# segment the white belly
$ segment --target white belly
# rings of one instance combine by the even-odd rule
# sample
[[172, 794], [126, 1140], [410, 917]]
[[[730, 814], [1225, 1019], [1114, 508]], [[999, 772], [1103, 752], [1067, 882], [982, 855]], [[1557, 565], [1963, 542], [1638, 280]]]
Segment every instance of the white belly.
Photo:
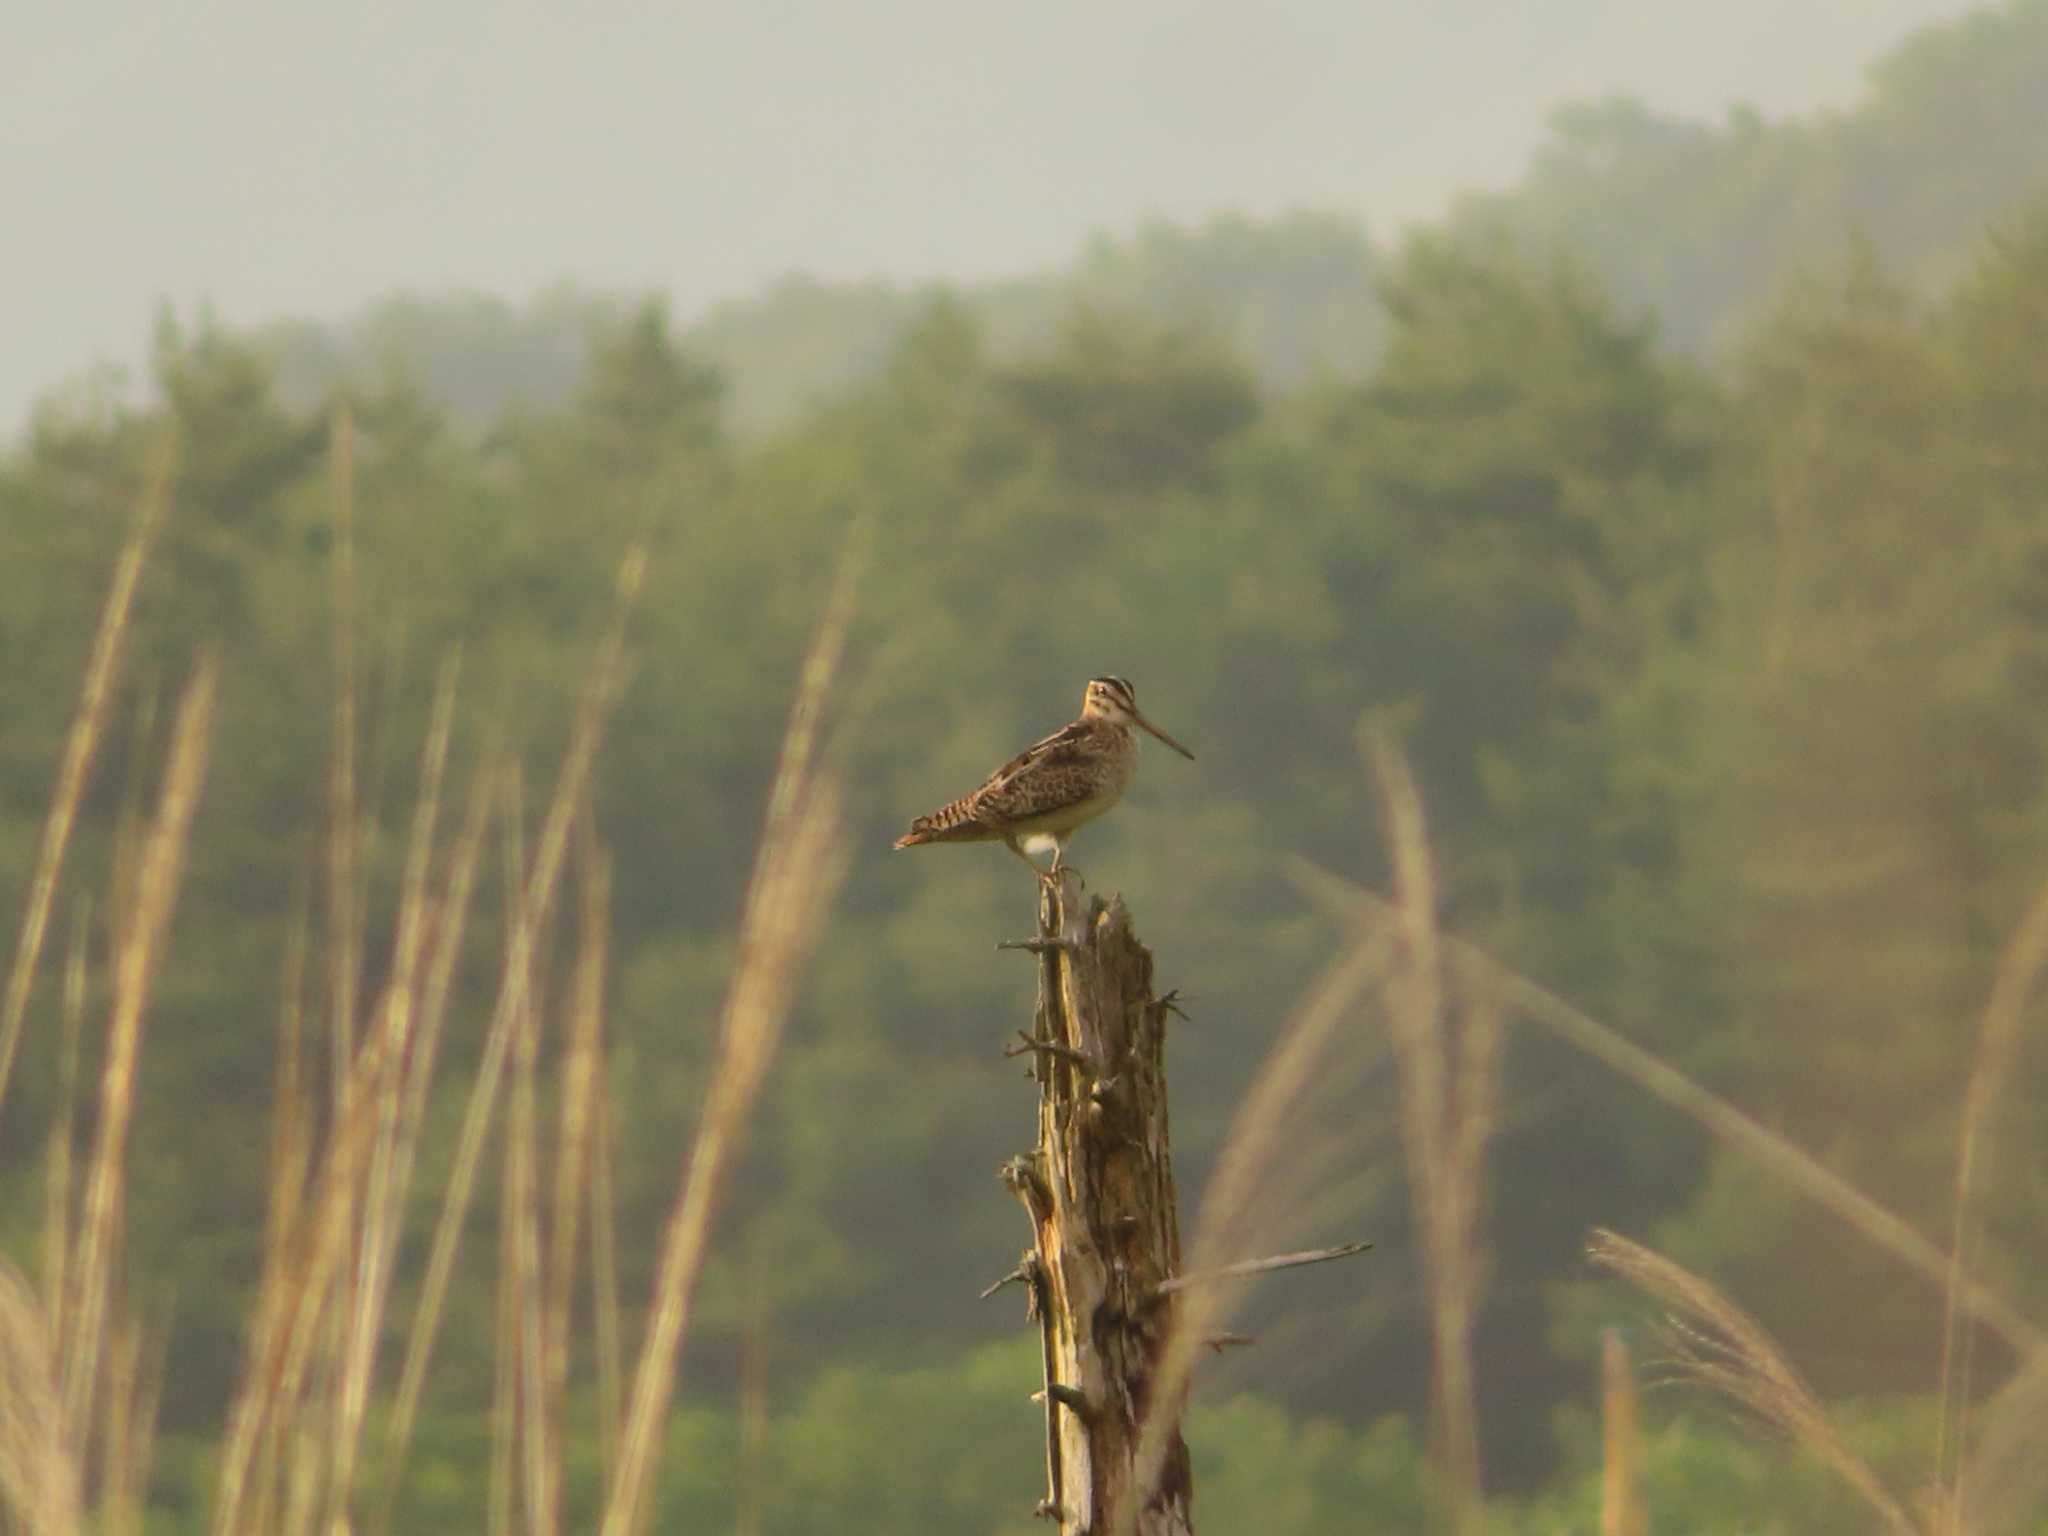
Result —
[[1079, 827], [1103, 814], [1115, 805], [1122, 796], [1124, 785], [1117, 785], [1098, 794], [1028, 820], [1019, 829], [1024, 836], [1066, 837]]

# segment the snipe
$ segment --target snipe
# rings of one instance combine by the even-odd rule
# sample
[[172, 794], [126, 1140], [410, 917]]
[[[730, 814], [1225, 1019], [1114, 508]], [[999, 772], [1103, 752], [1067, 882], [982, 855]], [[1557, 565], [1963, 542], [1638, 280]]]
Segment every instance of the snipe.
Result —
[[1061, 868], [1065, 842], [1075, 830], [1109, 810], [1122, 796], [1135, 774], [1139, 745], [1135, 727], [1143, 729], [1192, 761], [1193, 753], [1143, 717], [1129, 681], [1107, 675], [1088, 682], [1080, 718], [1010, 759], [978, 788], [930, 814], [914, 819], [908, 832], [893, 845], [898, 849], [938, 842], [1001, 841], [1036, 870], [1040, 869], [1027, 851], [1051, 843], [1053, 872]]

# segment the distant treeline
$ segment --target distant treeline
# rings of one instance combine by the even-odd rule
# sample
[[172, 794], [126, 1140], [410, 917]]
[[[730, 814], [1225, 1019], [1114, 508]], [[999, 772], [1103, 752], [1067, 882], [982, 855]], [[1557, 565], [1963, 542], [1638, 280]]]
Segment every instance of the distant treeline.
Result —
[[[1915, 292], [1930, 292], [1966, 269], [1982, 227], [2048, 181], [2048, 136], [2040, 132], [2041, 81], [2048, 78], [2048, 0], [2013, 0], [1916, 35], [1873, 68], [1866, 98], [1851, 111], [1772, 121], [1739, 109], [1718, 125], [1671, 117], [1629, 97], [1560, 108], [1525, 180], [1507, 191], [1467, 196], [1448, 222], [1465, 235], [1508, 240], [1535, 259], [1581, 262], [1628, 313], [1653, 319], [1661, 345], [1720, 357], [1788, 281], [1863, 247]], [[1195, 229], [1154, 221], [1127, 238], [1096, 237], [1068, 270], [955, 290], [1001, 356], [1046, 344], [1077, 305], [1210, 327], [1249, 363], [1264, 389], [1285, 390], [1321, 373], [1354, 378], [1376, 357], [1385, 329], [1375, 298], [1387, 249], [1350, 215], [1300, 212], [1265, 221], [1224, 214]], [[341, 377], [366, 382], [395, 367], [459, 422], [481, 428], [510, 407], [553, 410], [571, 398], [595, 338], [631, 306], [615, 297], [565, 287], [524, 305], [460, 294], [393, 297], [341, 326], [281, 321], [263, 333], [286, 399], [310, 405]], [[829, 283], [796, 275], [692, 322], [682, 339], [728, 381], [728, 425], [746, 436], [774, 428], [876, 373], [938, 289], [885, 282]]]

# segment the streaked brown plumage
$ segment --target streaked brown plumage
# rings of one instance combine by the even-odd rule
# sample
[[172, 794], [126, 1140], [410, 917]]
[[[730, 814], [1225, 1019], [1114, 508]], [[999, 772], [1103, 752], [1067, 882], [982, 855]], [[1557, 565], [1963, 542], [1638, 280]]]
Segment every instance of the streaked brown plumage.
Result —
[[1146, 730], [1191, 760], [1194, 755], [1139, 713], [1130, 683], [1118, 677], [1101, 677], [1088, 683], [1081, 717], [1012, 758], [977, 789], [911, 824], [910, 831], [893, 845], [898, 849], [936, 842], [1002, 841], [1019, 857], [1033, 863], [1023, 844], [1028, 840], [1048, 839], [1054, 847], [1053, 870], [1061, 867], [1064, 841], [1080, 826], [1109, 810], [1124, 793], [1135, 773], [1139, 746], [1134, 726]]

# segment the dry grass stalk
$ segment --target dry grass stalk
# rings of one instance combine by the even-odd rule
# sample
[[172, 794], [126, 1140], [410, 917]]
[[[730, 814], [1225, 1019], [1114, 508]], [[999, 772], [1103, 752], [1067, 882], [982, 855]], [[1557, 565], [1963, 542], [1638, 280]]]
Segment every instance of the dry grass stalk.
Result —
[[50, 1320], [28, 1284], [10, 1268], [0, 1264], [0, 1529], [35, 1533], [39, 1536], [72, 1536], [80, 1530], [82, 1496], [80, 1471], [69, 1448], [75, 1443], [64, 1433], [59, 1358]]
[[[586, 806], [579, 838], [580, 890], [578, 947], [562, 1061], [546, 1283], [546, 1318], [544, 1410], [550, 1441], [559, 1448], [564, 1430], [570, 1330], [575, 1305], [577, 1260], [583, 1209], [591, 1185], [592, 1153], [603, 1067], [603, 1021], [610, 918], [611, 860], [596, 840], [593, 817]], [[550, 1521], [560, 1497], [558, 1487], [551, 1492]]]
[[592, 1284], [598, 1378], [600, 1462], [606, 1486], [616, 1472], [624, 1374], [615, 1224], [611, 1149], [613, 1142], [612, 1103], [607, 1076], [600, 1071], [595, 1081], [589, 1194], [592, 1246]]
[[[1816, 1159], [1661, 1060], [1540, 985], [1498, 963], [1474, 944], [1446, 936], [1443, 948], [1453, 967], [1490, 992], [1504, 1009], [1539, 1024], [1668, 1105], [1688, 1115], [1719, 1140], [1751, 1157], [1758, 1165], [1841, 1218], [1875, 1244], [1938, 1286], [1948, 1283], [1949, 1257], [1897, 1216]], [[1301, 887], [1368, 933], [1385, 932], [1393, 922], [1390, 902], [1304, 859], [1294, 859], [1290, 873]], [[2048, 1357], [2048, 1336], [1983, 1282], [1964, 1276], [1956, 1289], [1961, 1306], [2028, 1358]]]
[[[505, 956], [498, 997], [458, 1141], [457, 1154], [435, 1230], [420, 1301], [416, 1310], [388, 1435], [389, 1461], [382, 1523], [387, 1529], [428, 1363], [430, 1359], [485, 1136], [493, 1114], [517, 1009], [525, 1005], [533, 958], [522, 950]], [[621, 564], [613, 617], [585, 683], [571, 737], [521, 897], [527, 917], [515, 930], [515, 941], [523, 946], [547, 927], [576, 811], [586, 798], [605, 726], [623, 680], [626, 627], [645, 577], [646, 553], [636, 546]]]
[[106, 914], [106, 944], [110, 953], [117, 952], [123, 941], [123, 928], [133, 908], [142, 851], [146, 834], [148, 782], [161, 703], [160, 691], [153, 681], [145, 685], [134, 712], [127, 776], [115, 825]]
[[166, 437], [156, 448], [131, 532], [119, 556], [88, 661], [78, 709], [69, 732], [40, 846], [0, 1015], [0, 1110], [4, 1110], [5, 1097], [68, 844], [113, 697], [136, 590], [169, 501], [176, 460], [176, 440]]
[[[532, 1145], [533, 1110], [529, 1044], [533, 1035], [532, 975], [522, 982], [511, 1018], [512, 1100], [502, 1146], [499, 1239], [493, 1357], [492, 1434], [485, 1528], [495, 1536], [513, 1536], [523, 1504], [528, 1524], [533, 1518], [532, 1489], [525, 1476], [532, 1449], [522, 1413], [525, 1397], [523, 1376], [528, 1356], [524, 1323], [531, 1276], [524, 1252], [531, 1180], [524, 1163]], [[531, 958], [533, 936], [525, 930], [523, 819], [517, 768], [509, 777], [504, 822], [504, 855], [506, 954]]]
[[[267, 1256], [247, 1364], [229, 1419], [224, 1443], [215, 1527], [224, 1536], [246, 1530], [300, 1530], [309, 1525], [326, 1487], [331, 1454], [326, 1421], [333, 1404], [322, 1400], [322, 1358], [331, 1368], [339, 1358], [333, 1351], [315, 1355], [323, 1339], [332, 1341], [335, 1322], [330, 1286], [346, 1236], [346, 1205], [337, 1192], [352, 1181], [364, 1139], [364, 1114], [334, 1127], [295, 1224]], [[272, 1523], [270, 1501], [283, 1479], [285, 1512], [282, 1522]]]
[[100, 1523], [109, 1532], [126, 1532], [129, 1528], [122, 1497], [125, 1464], [131, 1451], [130, 1442], [132, 1426], [129, 1413], [140, 1368], [141, 1335], [131, 1316], [110, 1325], [103, 1388], [104, 1403], [99, 1428], [99, 1467], [100, 1489], [97, 1513]]
[[166, 1373], [165, 1366], [170, 1329], [167, 1322], [143, 1340], [144, 1346], [133, 1380], [128, 1417], [132, 1427], [128, 1452], [119, 1464], [122, 1475], [117, 1486], [118, 1508], [130, 1531], [142, 1532], [147, 1490], [152, 1466], [159, 1407]]
[[1979, 1192], [1988, 1172], [2001, 1093], [2012, 1069], [2027, 1005], [2035, 996], [2048, 961], [2048, 885], [2036, 894], [2016, 933], [2003, 949], [1981, 1025], [1959, 1129], [1952, 1237], [1944, 1301], [1939, 1423], [1936, 1452], [1937, 1484], [1943, 1491], [1944, 1529], [1958, 1536], [1967, 1528], [1965, 1465], [1962, 1452], [1969, 1411], [1973, 1331], [1962, 1326], [1962, 1295], [1970, 1279], [1979, 1229]]
[[1619, 1330], [1609, 1328], [1602, 1336], [1602, 1393], [1603, 1461], [1601, 1536], [1647, 1536], [1648, 1523], [1639, 1488], [1639, 1418], [1634, 1373], [1626, 1344]]
[[46, 1160], [43, 1248], [44, 1293], [51, 1341], [62, 1359], [65, 1334], [65, 1304], [68, 1297], [73, 1233], [71, 1223], [71, 1171], [76, 1130], [77, 1084], [84, 1012], [91, 906], [89, 899], [79, 899], [64, 978], [58, 1069], [57, 1102], [49, 1133]]
[[[470, 908], [477, 872], [503, 767], [491, 756], [486, 756], [475, 770], [468, 796], [465, 822], [455, 846], [433, 916], [432, 943], [420, 995], [419, 1015], [406, 1065], [398, 1131], [392, 1161], [388, 1202], [394, 1213], [404, 1211], [424, 1121], [427, 1099]], [[386, 1248], [380, 1285], [387, 1285], [395, 1248]]]
[[538, 1025], [538, 1009], [529, 1004], [517, 1039], [512, 1115], [508, 1127], [514, 1203], [511, 1212], [516, 1265], [518, 1344], [519, 1439], [526, 1529], [535, 1536], [553, 1536], [559, 1527], [559, 1475], [564, 1449], [553, 1429], [545, 1383], [547, 1322], [538, 1185], [538, 1121], [535, 1096]]
[[324, 1434], [327, 1411], [332, 1405], [323, 1393], [312, 1391], [303, 1405], [296, 1405], [296, 1414], [279, 1428], [289, 1448], [286, 1469], [286, 1498], [280, 1536], [308, 1536], [312, 1532], [328, 1463]]
[[[511, 1353], [506, 1362], [516, 1413], [512, 1427], [525, 1529], [537, 1536], [554, 1536], [557, 1514], [555, 1475], [559, 1450], [548, 1434], [544, 1388], [544, 1307], [537, 1163], [538, 1121], [535, 1086], [540, 1008], [534, 983], [527, 983], [514, 1023], [512, 1092], [505, 1141], [505, 1193], [501, 1211], [508, 1257], [508, 1330]], [[517, 816], [508, 818], [508, 919], [518, 928], [527, 918], [520, 892]], [[508, 947], [531, 956], [535, 946], [531, 935], [514, 935]]]
[[[392, 981], [381, 998], [373, 1029], [338, 1096], [344, 1108], [309, 1198], [305, 1174], [313, 1114], [306, 1087], [301, 1027], [306, 924], [303, 900], [288, 941], [265, 1273], [259, 1292], [249, 1372], [231, 1420], [220, 1517], [221, 1529], [276, 1529], [275, 1496], [280, 1472], [289, 1476], [284, 1528], [308, 1527], [320, 1508], [329, 1527], [344, 1526], [399, 1213], [388, 1193], [392, 1159], [421, 951], [430, 925], [458, 935], [469, 892], [466, 879], [454, 882], [437, 920], [428, 910], [427, 878], [440, 785], [452, 728], [453, 668], [444, 671], [423, 756], [421, 793], [403, 878]], [[325, 1289], [341, 1273], [341, 1250], [352, 1247], [357, 1264], [332, 1306]], [[299, 1396], [299, 1383], [310, 1380], [333, 1400], [324, 1406]], [[316, 1328], [322, 1339], [319, 1363], [306, 1358]]]
[[1402, 1079], [1401, 1108], [1405, 1161], [1427, 1286], [1432, 1332], [1432, 1417], [1438, 1475], [1454, 1531], [1477, 1531], [1483, 1512], [1472, 1336], [1482, 1281], [1478, 1231], [1486, 1149], [1495, 1121], [1500, 1010], [1490, 994], [1469, 984], [1448, 986], [1442, 958], [1435, 876], [1420, 793], [1402, 755], [1382, 729], [1370, 728], [1365, 735], [1366, 754], [1379, 786], [1393, 868], [1398, 961], [1387, 985], [1388, 1024]]
[[353, 1068], [354, 1081], [345, 1093], [349, 1115], [333, 1127], [292, 1245], [266, 1269], [268, 1292], [257, 1308], [259, 1329], [230, 1420], [223, 1456], [216, 1529], [225, 1535], [253, 1527], [248, 1515], [251, 1470], [259, 1447], [292, 1440], [317, 1446], [309, 1475], [315, 1487], [309, 1490], [294, 1458], [292, 1509], [317, 1509], [334, 1484], [334, 1410], [338, 1401], [339, 1327], [346, 1319], [338, 1304], [339, 1281], [355, 1230], [352, 1220], [376, 1120], [378, 1083], [392, 1066], [384, 1054], [389, 1033], [381, 1028], [372, 1033]]
[[[532, 975], [523, 977], [511, 1015], [511, 1052], [513, 1059], [513, 1106], [503, 1138], [492, 1362], [491, 1440], [485, 1528], [493, 1536], [512, 1536], [517, 1527], [521, 1396], [523, 1271], [520, 1224], [523, 1208], [520, 1161], [522, 1146], [519, 1099], [525, 1040], [530, 1036]], [[525, 928], [522, 779], [515, 765], [508, 775], [503, 821], [503, 855], [505, 954], [530, 959], [532, 936]]]
[[1671, 1310], [1663, 1336], [1675, 1375], [1719, 1392], [1820, 1461], [1856, 1492], [1889, 1530], [1913, 1536], [1918, 1527], [1868, 1465], [1845, 1442], [1814, 1395], [1763, 1328], [1704, 1279], [1663, 1256], [1610, 1231], [1598, 1228], [1588, 1240], [1590, 1261], [1656, 1298]]
[[266, 1257], [284, 1254], [298, 1228], [312, 1153], [314, 1113], [304, 1052], [306, 967], [310, 929], [310, 899], [305, 881], [298, 881], [281, 965], [278, 1052], [273, 1093], [265, 1247]]
[[[321, 1381], [313, 1358], [325, 1321], [342, 1315], [334, 1305], [337, 1280], [357, 1230], [353, 1221], [378, 1127], [391, 1125], [404, 1069], [391, 992], [388, 988], [372, 1029], [351, 1067], [351, 1081], [342, 1095], [347, 1115], [333, 1127], [293, 1242], [266, 1265], [265, 1298], [259, 1305], [257, 1335], [232, 1415], [223, 1454], [216, 1528], [224, 1536], [246, 1529], [266, 1530], [253, 1516], [251, 1472], [261, 1447], [281, 1447], [293, 1437], [303, 1444], [322, 1413], [306, 1391], [308, 1383]], [[459, 941], [475, 850], [468, 845], [458, 851], [456, 871], [437, 923], [451, 944]], [[319, 1423], [314, 1471], [330, 1499], [346, 1499], [350, 1490], [334, 1474], [337, 1456], [334, 1424]], [[296, 1470], [306, 1458], [294, 1455], [294, 1488], [304, 1486]], [[295, 1491], [291, 1508], [302, 1508], [305, 1499]]]
[[191, 822], [206, 774], [218, 681], [217, 661], [211, 655], [201, 658], [179, 706], [157, 810], [140, 865], [134, 904], [113, 961], [113, 992], [93, 1154], [88, 1169], [76, 1281], [76, 1305], [68, 1325], [64, 1369], [64, 1426], [69, 1441], [82, 1444], [100, 1368], [112, 1275], [116, 1267], [125, 1185], [125, 1150], [132, 1116], [135, 1077], [145, 1008], [175, 904]]
[[[1220, 1270], [1247, 1248], [1256, 1246], [1286, 1201], [1274, 1197], [1275, 1180], [1299, 1151], [1300, 1109], [1310, 1099], [1327, 1068], [1333, 1039], [1372, 987], [1385, 977], [1390, 957], [1388, 941], [1372, 940], [1353, 945], [1327, 966], [1302, 997], [1234, 1117], [1204, 1195], [1186, 1268], [1192, 1272]], [[1231, 1309], [1240, 1302], [1251, 1282], [1241, 1278], [1181, 1291], [1154, 1369], [1151, 1401], [1136, 1457], [1133, 1486], [1150, 1489], [1157, 1483], [1203, 1341], [1218, 1336]], [[1137, 1505], [1126, 1505], [1126, 1518], [1135, 1522]]]
[[[345, 404], [334, 410], [329, 437], [332, 714], [330, 749], [326, 947], [333, 1124], [347, 1124], [353, 1116], [355, 1037], [363, 945], [361, 900], [358, 771], [359, 738], [354, 540], [355, 436], [353, 418]], [[351, 1325], [357, 1315], [357, 1271], [344, 1266], [336, 1278], [341, 1292], [326, 1315], [320, 1347], [331, 1368], [323, 1373], [322, 1385], [334, 1395], [324, 1414], [342, 1434], [341, 1456], [348, 1456], [346, 1425], [353, 1372], [346, 1366]], [[343, 1203], [330, 1219], [345, 1229], [356, 1224], [361, 1192], [352, 1178], [334, 1188], [330, 1197]], [[330, 1514], [348, 1493], [322, 1466]]]
[[821, 717], [836, 675], [850, 618], [857, 561], [848, 552], [809, 647], [781, 751], [740, 927], [737, 956], [722, 1010], [719, 1054], [677, 1197], [664, 1231], [644, 1339], [600, 1530], [603, 1536], [631, 1536], [645, 1526], [647, 1497], [694, 1295], [725, 1176], [773, 1055], [799, 973], [843, 868], [837, 789], [823, 763], [818, 741]]
[[[310, 882], [304, 878], [296, 881], [281, 970], [278, 1052], [273, 1091], [264, 1241], [264, 1273], [258, 1284], [251, 1340], [261, 1340], [275, 1324], [274, 1312], [283, 1300], [283, 1271], [296, 1249], [312, 1154], [314, 1111], [303, 1049], [306, 973], [311, 917]], [[272, 1421], [250, 1493], [251, 1525], [261, 1531], [280, 1529], [276, 1506], [285, 1441], [283, 1428]]]
[[343, 1117], [342, 1093], [350, 1079], [362, 943], [358, 920], [357, 698], [354, 527], [355, 432], [351, 413], [342, 405], [333, 417], [329, 446], [331, 542], [331, 637], [334, 692], [330, 751], [328, 897], [328, 958], [336, 1118]]
[[402, 1191], [396, 1189], [397, 1144], [403, 1118], [406, 1066], [418, 1013], [419, 975], [430, 922], [429, 878], [444, 775], [452, 734], [458, 670], [452, 657], [440, 674], [422, 758], [419, 793], [402, 874], [391, 977], [378, 1011], [385, 1067], [373, 1085], [375, 1126], [360, 1204], [360, 1234], [345, 1320], [347, 1332], [341, 1351], [328, 1526], [343, 1520], [353, 1488], [356, 1457], [374, 1368], [394, 1252], [403, 1214]]
[[501, 1202], [508, 1216], [499, 1226], [499, 1250], [496, 1274], [492, 1360], [493, 1382], [490, 1417], [491, 1431], [484, 1527], [489, 1536], [513, 1536], [515, 1525], [515, 1473], [517, 1422], [517, 1384], [518, 1327], [516, 1301], [516, 1240], [509, 1214], [514, 1195], [509, 1150], [501, 1169]]
[[102, 1536], [128, 1536], [140, 1528], [140, 1447], [148, 1432], [139, 1419], [144, 1406], [145, 1342], [140, 1324], [130, 1315], [113, 1328], [108, 1354], [105, 1404], [100, 1429], [99, 1473], [102, 1486], [97, 1513]]

